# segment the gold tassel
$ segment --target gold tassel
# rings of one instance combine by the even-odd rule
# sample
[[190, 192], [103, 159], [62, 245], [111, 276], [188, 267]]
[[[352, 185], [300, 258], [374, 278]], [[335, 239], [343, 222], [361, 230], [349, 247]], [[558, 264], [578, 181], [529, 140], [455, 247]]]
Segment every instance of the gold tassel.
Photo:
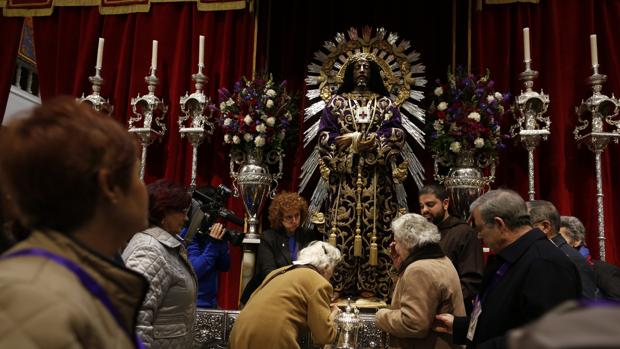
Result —
[[369, 260], [369, 264], [372, 266], [377, 266], [378, 264], [378, 248], [377, 244], [374, 240], [377, 238], [373, 237], [373, 241], [370, 245]]
[[362, 238], [359, 231], [355, 232], [357, 233], [354, 239], [354, 256], [357, 257], [361, 257], [362, 255]]
[[337, 229], [336, 227], [332, 227], [331, 230], [331, 232], [328, 238], [328, 243], [335, 247], [336, 247]]

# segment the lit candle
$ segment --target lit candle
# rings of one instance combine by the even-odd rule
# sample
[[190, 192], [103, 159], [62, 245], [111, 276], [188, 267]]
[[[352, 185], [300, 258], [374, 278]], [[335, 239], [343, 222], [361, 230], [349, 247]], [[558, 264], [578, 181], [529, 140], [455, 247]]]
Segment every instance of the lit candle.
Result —
[[524, 52], [524, 61], [527, 62], [531, 60], [530, 53], [530, 44], [529, 31], [529, 27], [525, 27], [527, 28], [523, 28], [523, 32]]
[[597, 37], [595, 34], [591, 34], [593, 35], [590, 35], [590, 41], [591, 57], [592, 65], [593, 67], [598, 66], [598, 62], [597, 45]]
[[152, 53], [151, 64], [151, 68], [155, 70], [157, 69], [157, 56], [158, 46], [158, 42], [157, 40], [153, 40], [152, 43]]
[[97, 58], [96, 63], [96, 67], [97, 69], [101, 69], [102, 67], [103, 51], [104, 47], [104, 40], [103, 38], [99, 38], [98, 45]]
[[200, 35], [199, 38], [199, 64], [200, 66], [204, 66], [204, 41], [205, 37], [202, 35]]

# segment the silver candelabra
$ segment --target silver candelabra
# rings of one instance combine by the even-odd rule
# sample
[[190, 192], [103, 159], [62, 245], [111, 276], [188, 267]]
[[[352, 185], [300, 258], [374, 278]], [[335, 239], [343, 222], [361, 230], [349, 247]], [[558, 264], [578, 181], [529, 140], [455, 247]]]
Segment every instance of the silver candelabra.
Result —
[[207, 82], [207, 78], [203, 73], [203, 65], [199, 64], [197, 73], [192, 75], [192, 79], [195, 83], [196, 91], [190, 95], [188, 93], [180, 98], [180, 106], [181, 110], [184, 114], [178, 119], [179, 131], [182, 137], [187, 137], [191, 144], [193, 149], [192, 156], [192, 168], [190, 190], [195, 189], [196, 185], [197, 157], [197, 149], [204, 139], [206, 135], [212, 135], [214, 131], [215, 125], [212, 118], [213, 114], [213, 109], [209, 106], [210, 100], [203, 92], [203, 85]]
[[516, 124], [511, 127], [510, 131], [513, 138], [518, 137], [528, 152], [528, 164], [529, 200], [535, 200], [534, 152], [541, 140], [546, 140], [550, 132], [550, 126], [551, 122], [548, 116], [542, 115], [547, 111], [550, 101], [549, 96], [545, 94], [541, 89], [540, 93], [533, 90], [534, 81], [538, 76], [538, 72], [531, 69], [531, 59], [524, 60], [525, 66], [525, 70], [520, 73], [519, 77], [523, 82], [525, 89], [516, 99], [516, 108], [519, 112], [519, 116]]
[[[131, 103], [133, 114], [129, 121], [129, 132], [135, 135], [141, 143], [142, 149], [140, 168], [140, 178], [144, 179], [145, 166], [148, 146], [164, 135], [167, 129], [164, 120], [168, 108], [160, 98], [155, 95], [156, 87], [158, 83], [158, 79], [155, 74], [157, 68], [150, 67], [150, 75], [145, 77], [145, 81], [148, 85], [148, 94], [143, 96], [138, 95], [136, 98], [132, 98]], [[155, 125], [152, 124], [155, 120]]]
[[105, 82], [101, 75], [101, 70], [100, 66], [95, 68], [96, 71], [94, 76], [89, 77], [89, 80], [92, 84], [92, 93], [87, 96], [82, 95], [78, 100], [79, 103], [86, 103], [99, 112], [101, 112], [110, 115], [113, 113], [114, 107], [109, 102], [109, 100], [101, 96], [101, 87]]
[[[607, 76], [598, 72], [599, 64], [593, 64], [593, 74], [588, 79], [588, 83], [592, 86], [593, 94], [586, 101], [582, 101], [579, 107], [576, 107], [576, 112], [578, 116], [578, 123], [573, 132], [575, 138], [578, 144], [585, 143], [595, 156], [595, 172], [596, 176], [598, 229], [599, 251], [600, 259], [605, 261], [605, 243], [604, 208], [601, 169], [601, 155], [611, 140], [617, 143], [620, 137], [620, 121], [616, 117], [618, 112], [620, 101], [613, 96], [609, 97], [601, 93], [602, 85], [607, 81]], [[591, 116], [591, 120], [585, 118], [589, 113]], [[591, 128], [587, 130], [590, 124]]]

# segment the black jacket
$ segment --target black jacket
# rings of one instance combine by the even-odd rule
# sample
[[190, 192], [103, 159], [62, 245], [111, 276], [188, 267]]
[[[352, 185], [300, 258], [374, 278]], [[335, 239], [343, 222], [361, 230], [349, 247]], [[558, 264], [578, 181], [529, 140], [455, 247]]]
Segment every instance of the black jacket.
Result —
[[580, 254], [578, 250], [567, 244], [567, 243], [563, 236], [558, 234], [550, 240], [563, 252], [564, 252], [575, 265], [579, 273], [582, 287], [582, 297], [588, 299], [593, 299], [597, 298], [597, 292], [596, 279], [593, 268], [588, 263], [585, 257]]
[[467, 308], [471, 304], [476, 294], [479, 292], [484, 268], [482, 245], [480, 241], [477, 237], [477, 233], [464, 221], [456, 217], [448, 216], [445, 220], [438, 224], [438, 228], [441, 235], [441, 239], [439, 244], [446, 255], [452, 262], [459, 276], [464, 300]]
[[[245, 304], [254, 291], [262, 282], [265, 277], [272, 271], [281, 267], [292, 264], [291, 256], [288, 247], [288, 237], [284, 229], [274, 230], [270, 229], [263, 232], [257, 253], [256, 268], [254, 277], [249, 281], [244, 290], [240, 299], [241, 303]], [[321, 238], [313, 231], [309, 231], [299, 228], [295, 234], [298, 252], [305, 247], [312, 241]]]
[[[482, 310], [475, 331], [473, 343], [467, 341], [466, 337], [469, 319], [462, 317], [454, 318], [454, 343], [467, 344], [471, 347], [488, 348], [501, 348], [506, 347], [505, 335], [508, 330], [521, 326], [539, 317], [550, 309], [566, 300], [579, 298], [581, 294], [581, 284], [577, 269], [564, 253], [552, 244], [540, 230], [534, 228], [505, 248], [497, 255], [490, 256], [484, 274], [481, 295], [483, 295]], [[502, 278], [495, 282], [496, 273], [505, 262], [510, 265]]]

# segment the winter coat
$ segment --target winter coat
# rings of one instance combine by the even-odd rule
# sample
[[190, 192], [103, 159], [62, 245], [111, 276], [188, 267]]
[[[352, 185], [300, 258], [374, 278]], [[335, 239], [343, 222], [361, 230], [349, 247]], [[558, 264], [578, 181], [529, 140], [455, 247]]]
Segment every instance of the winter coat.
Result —
[[139, 314], [137, 330], [147, 348], [190, 348], [193, 341], [193, 327], [196, 311], [196, 279], [192, 267], [187, 258], [185, 248], [179, 239], [158, 227], [152, 227], [142, 232], [135, 234], [122, 254], [123, 259], [128, 267], [144, 275], [151, 284]]
[[391, 346], [398, 348], [457, 348], [452, 343], [452, 337], [431, 331], [436, 314], [449, 313], [458, 316], [465, 316], [465, 311], [459, 278], [451, 261], [446, 257], [439, 258], [418, 260], [408, 265], [397, 281], [389, 309], [380, 309], [376, 314], [377, 327], [390, 334]]
[[67, 259], [76, 264], [100, 285], [119, 315], [122, 323], [122, 328], [100, 300], [84, 287], [79, 278], [66, 267], [42, 256], [21, 256], [0, 260], [0, 348], [19, 348], [74, 349], [81, 348], [96, 349], [119, 348], [134, 348], [136, 315], [148, 288], [146, 280], [140, 275], [84, 247], [67, 235], [56, 232], [33, 232], [30, 237], [10, 249], [5, 255], [29, 248], [38, 248]]

